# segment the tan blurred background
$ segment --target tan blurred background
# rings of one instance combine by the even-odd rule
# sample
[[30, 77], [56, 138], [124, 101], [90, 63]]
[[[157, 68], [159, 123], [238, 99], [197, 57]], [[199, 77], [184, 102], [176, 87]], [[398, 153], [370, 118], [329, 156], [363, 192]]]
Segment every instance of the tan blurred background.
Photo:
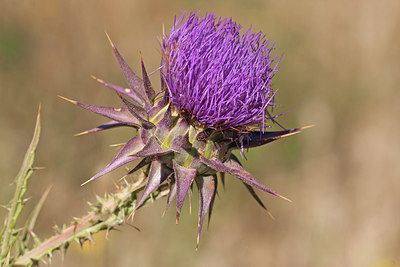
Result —
[[[98, 105], [119, 105], [114, 93], [92, 80], [88, 75], [93, 74], [113, 83], [126, 85], [103, 31], [108, 32], [134, 70], [139, 71], [139, 51], [141, 51], [149, 70], [157, 69], [159, 62], [159, 50], [157, 37], [161, 35], [163, 23], [168, 30], [175, 15], [184, 10], [216, 11], [217, 16], [231, 16], [245, 27], [253, 23], [253, 30], [267, 32], [276, 43], [276, 54], [285, 53], [274, 86], [280, 88], [277, 98], [280, 112], [291, 110], [280, 120], [287, 128], [315, 124], [314, 128], [295, 136], [249, 152], [245, 167], [267, 185], [293, 200], [289, 203], [266, 195], [261, 195], [277, 219], [272, 221], [247, 193], [241, 183], [232, 178], [228, 180], [225, 193], [221, 189], [209, 231], [203, 231], [199, 250], [195, 251], [197, 203], [193, 214], [189, 216], [187, 204], [180, 224], [176, 227], [173, 208], [161, 219], [165, 199], [136, 213], [134, 223], [141, 233], [126, 225], [111, 233], [107, 242], [103, 234], [95, 235], [96, 245], [87, 245], [82, 249], [75, 243], [68, 252], [63, 266], [400, 266], [400, 144], [399, 139], [400, 93], [400, 0], [280, 1], [146, 1], [132, 0], [100, 1], [0, 0], [0, 168], [1, 172], [0, 203], [5, 205], [12, 194], [11, 181], [17, 172], [32, 134], [37, 106], [42, 103], [43, 129], [36, 164], [47, 168], [35, 174], [30, 181], [28, 209], [39, 199], [47, 185], [52, 184], [53, 188], [38, 220], [37, 233], [42, 238], [52, 235], [52, 226], [70, 222], [74, 216], [82, 216], [88, 209], [86, 201], [94, 200], [95, 195], [114, 190], [114, 182], [124, 173], [123, 169], [80, 188], [80, 184], [107, 164], [118, 150], [107, 145], [126, 141], [132, 134], [130, 130], [118, 129], [89, 136], [73, 137], [74, 133], [96, 126], [106, 120], [60, 100], [59, 95]], [[61, 258], [57, 253], [52, 266], [62, 266]], [[154, 85], [159, 86], [158, 73], [152, 77]], [[0, 219], [6, 214], [2, 209]]]

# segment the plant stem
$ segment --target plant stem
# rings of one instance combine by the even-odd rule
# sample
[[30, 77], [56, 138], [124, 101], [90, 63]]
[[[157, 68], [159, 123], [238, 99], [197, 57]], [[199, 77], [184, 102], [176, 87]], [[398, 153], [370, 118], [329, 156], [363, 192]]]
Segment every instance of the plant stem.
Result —
[[39, 106], [34, 133], [31, 142], [27, 151], [24, 158], [21, 168], [14, 181], [16, 186], [14, 196], [9, 205], [9, 212], [3, 229], [0, 234], [0, 241], [1, 245], [0, 250], [0, 264], [5, 263], [5, 266], [8, 266], [8, 262], [7, 258], [16, 240], [17, 236], [15, 228], [16, 223], [19, 216], [24, 206], [24, 195], [27, 189], [28, 180], [34, 170], [33, 165], [36, 150], [39, 140], [40, 133], [41, 129], [40, 122], [40, 106]]
[[[77, 219], [68, 227], [63, 227], [61, 232], [48, 239], [15, 260], [15, 265], [20, 266], [28, 266], [37, 262], [47, 255], [51, 256], [54, 251], [59, 249], [64, 254], [69, 244], [75, 240], [81, 243], [81, 244], [87, 240], [93, 241], [92, 234], [105, 230], [109, 231], [117, 226], [122, 224], [128, 216], [132, 214], [136, 201], [136, 196], [139, 191], [143, 189], [145, 184], [143, 177], [141, 180], [132, 184], [127, 183], [123, 188], [119, 188], [117, 192], [109, 195], [103, 198], [98, 198], [96, 204], [92, 205], [92, 210], [84, 217]], [[143, 205], [145, 205], [151, 201], [162, 197], [168, 194], [169, 190], [169, 185], [162, 185], [147, 199]]]

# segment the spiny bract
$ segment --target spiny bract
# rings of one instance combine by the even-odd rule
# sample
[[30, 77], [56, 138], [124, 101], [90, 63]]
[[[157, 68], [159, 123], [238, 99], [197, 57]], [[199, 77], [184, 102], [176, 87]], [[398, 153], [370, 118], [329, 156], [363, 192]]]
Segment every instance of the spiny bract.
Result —
[[232, 150], [260, 146], [300, 131], [301, 128], [271, 132], [264, 131], [266, 120], [274, 121], [267, 108], [273, 105], [274, 92], [271, 88], [271, 79], [277, 71], [277, 64], [271, 65], [276, 58], [271, 58], [272, 47], [261, 32], [256, 34], [248, 30], [242, 34], [238, 33], [241, 27], [229, 19], [216, 19], [213, 13], [200, 17], [195, 13], [191, 13], [185, 22], [183, 14], [176, 19], [169, 35], [164, 35], [161, 41], [162, 58], [161, 63], [161, 93], [156, 94], [151, 84], [142, 60], [142, 79], [137, 76], [126, 63], [114, 45], [110, 43], [130, 88], [117, 86], [96, 78], [98, 82], [116, 91], [125, 106], [117, 108], [90, 105], [67, 99], [68, 101], [102, 116], [108, 117], [111, 121], [80, 134], [96, 132], [111, 128], [122, 126], [137, 128], [137, 134], [124, 145], [117, 155], [105, 168], [90, 179], [95, 179], [129, 162], [140, 159], [139, 164], [128, 173], [132, 173], [146, 166], [147, 184], [136, 205], [137, 209], [161, 183], [167, 181], [171, 184], [166, 206], [166, 210], [176, 197], [177, 223], [186, 195], [192, 191], [193, 180], [196, 184], [199, 194], [199, 216], [197, 244], [207, 211], [210, 218], [218, 184], [217, 172], [224, 185], [224, 174], [228, 173], [240, 179], [257, 202], [268, 211], [255, 192], [254, 188], [282, 197], [259, 182], [244, 169], [236, 157], [232, 154]]

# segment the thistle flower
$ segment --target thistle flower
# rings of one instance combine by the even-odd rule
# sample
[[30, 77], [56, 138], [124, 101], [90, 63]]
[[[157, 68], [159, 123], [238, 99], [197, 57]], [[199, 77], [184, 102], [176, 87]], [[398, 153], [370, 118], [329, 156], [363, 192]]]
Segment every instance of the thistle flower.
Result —
[[229, 19], [217, 19], [213, 13], [200, 17], [195, 13], [191, 13], [185, 21], [183, 12], [175, 21], [169, 35], [164, 35], [160, 43], [162, 52], [161, 69], [161, 93], [155, 94], [142, 59], [142, 80], [133, 72], [110, 40], [112, 48], [130, 88], [120, 87], [96, 78], [98, 82], [116, 91], [125, 106], [116, 108], [90, 105], [64, 98], [74, 104], [100, 115], [108, 117], [111, 121], [80, 134], [96, 132], [115, 127], [124, 126], [138, 129], [136, 136], [126, 142], [114, 159], [101, 171], [86, 182], [91, 181], [131, 161], [140, 160], [137, 166], [131, 170], [130, 174], [144, 167], [147, 175], [147, 184], [136, 205], [138, 207], [163, 183], [169, 182], [170, 188], [165, 211], [176, 197], [176, 221], [178, 222], [185, 198], [189, 196], [195, 182], [199, 192], [199, 219], [197, 237], [197, 245], [207, 211], [210, 219], [218, 184], [217, 173], [224, 185], [226, 172], [241, 180], [255, 200], [268, 212], [265, 206], [255, 192], [255, 188], [285, 199], [285, 198], [263, 185], [244, 169], [237, 158], [231, 152], [236, 149], [250, 148], [263, 145], [300, 131], [301, 128], [270, 132], [264, 130], [267, 122], [274, 122], [274, 118], [268, 109], [274, 105], [273, 99], [275, 93], [271, 88], [271, 81], [277, 70], [277, 57], [271, 57], [273, 47], [261, 32], [253, 34], [250, 29], [240, 34], [241, 26]]

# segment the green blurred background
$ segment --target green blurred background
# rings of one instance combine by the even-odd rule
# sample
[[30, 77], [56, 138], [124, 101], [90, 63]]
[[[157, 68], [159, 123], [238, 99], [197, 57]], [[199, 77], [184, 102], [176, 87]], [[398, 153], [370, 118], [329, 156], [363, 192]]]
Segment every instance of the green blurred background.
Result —
[[[254, 30], [267, 32], [270, 39], [276, 41], [276, 55], [284, 54], [279, 73], [275, 78], [275, 88], [281, 88], [277, 96], [278, 112], [291, 111], [278, 120], [287, 127], [317, 125], [303, 133], [249, 152], [245, 167], [265, 184], [293, 200], [292, 204], [263, 193], [262, 197], [277, 219], [272, 221], [247, 193], [246, 189], [235, 179], [228, 179], [226, 191], [220, 190], [210, 230], [203, 232], [199, 250], [195, 251], [197, 203], [191, 216], [186, 205], [179, 226], [175, 225], [173, 208], [161, 219], [165, 199], [137, 212], [134, 222], [141, 232], [127, 225], [111, 233], [107, 242], [103, 234], [95, 235], [96, 245], [73, 245], [67, 253], [63, 266], [400, 266], [400, 144], [398, 135], [400, 110], [400, 0], [353, 0], [263, 1], [259, 0], [237, 1], [147, 1], [131, 0], [100, 1], [0, 0], [0, 168], [1, 172], [0, 203], [5, 204], [12, 195], [11, 182], [18, 170], [32, 134], [38, 104], [42, 104], [42, 134], [35, 165], [47, 167], [34, 175], [30, 181], [28, 209], [37, 201], [50, 183], [53, 188], [39, 218], [36, 231], [41, 238], [51, 236], [53, 224], [69, 223], [74, 216], [82, 216], [88, 209], [85, 201], [93, 201], [96, 195], [115, 190], [113, 185], [124, 172], [123, 168], [83, 187], [79, 185], [107, 164], [118, 151], [108, 145], [126, 141], [134, 133], [127, 128], [87, 136], [73, 137], [74, 133], [94, 127], [106, 120], [56, 98], [60, 95], [98, 105], [120, 105], [114, 93], [90, 79], [91, 74], [116, 84], [126, 85], [105, 35], [106, 30], [134, 70], [139, 72], [139, 51], [141, 51], [149, 71], [158, 68], [160, 55], [157, 37], [161, 36], [163, 24], [168, 32], [175, 15], [184, 10], [216, 11], [217, 16], [232, 17], [246, 28], [252, 24]], [[62, 266], [61, 257], [57, 253], [52, 266]], [[154, 86], [160, 85], [157, 73], [152, 78]], [[0, 219], [7, 213], [0, 210]]]

